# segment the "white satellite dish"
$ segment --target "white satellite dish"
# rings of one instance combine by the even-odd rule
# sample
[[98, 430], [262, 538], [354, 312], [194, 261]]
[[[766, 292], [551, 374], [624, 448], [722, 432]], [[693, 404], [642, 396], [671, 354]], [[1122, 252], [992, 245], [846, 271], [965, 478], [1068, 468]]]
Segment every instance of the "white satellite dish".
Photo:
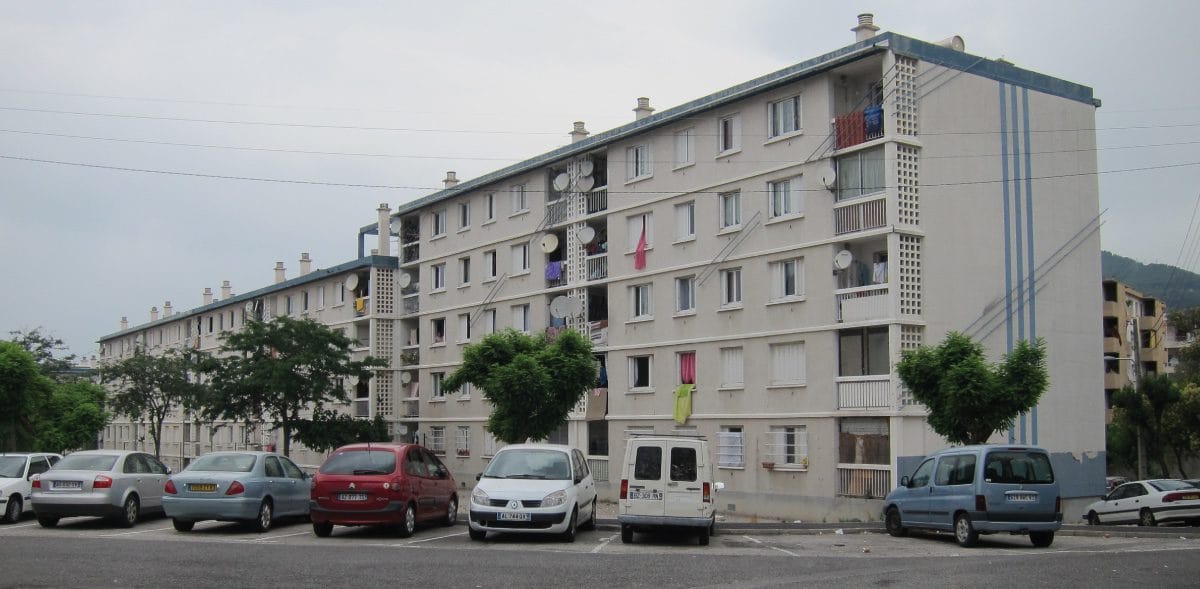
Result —
[[570, 183], [570, 177], [565, 173], [560, 173], [554, 178], [553, 183], [553, 187], [558, 191], [562, 191], [567, 189]]
[[558, 246], [558, 238], [552, 234], [548, 234], [541, 237], [540, 246], [543, 252], [548, 254], [554, 252]]
[[412, 278], [411, 274], [407, 272], [401, 272], [399, 279], [399, 284], [401, 288], [407, 288], [411, 284]]
[[576, 297], [567, 297], [569, 315], [573, 316], [577, 316], [581, 314], [583, 310], [583, 301]]
[[827, 190], [834, 191], [837, 187], [837, 177], [836, 170], [832, 165], [828, 165], [819, 172], [822, 184]]
[[578, 230], [576, 234], [579, 241], [584, 244], [590, 244], [595, 238], [595, 230], [589, 226], [584, 226]]
[[836, 253], [833, 260], [834, 268], [838, 270], [844, 270], [849, 267], [853, 260], [853, 255], [851, 251], [843, 249]]
[[390, 223], [390, 230], [393, 235], [399, 235], [401, 231], [402, 227], [402, 221], [398, 218], [393, 218]]
[[579, 174], [582, 176], [589, 176], [593, 174], [594, 168], [594, 163], [590, 160], [582, 160], [579, 165]]
[[345, 288], [348, 290], [353, 291], [357, 289], [359, 282], [359, 278], [357, 274], [352, 274], [346, 277], [345, 284]]
[[581, 192], [588, 192], [594, 187], [595, 183], [594, 179], [591, 175], [587, 175], [579, 178], [577, 182], [577, 189]]
[[400, 379], [403, 384], [408, 384], [411, 382], [412, 378], [411, 374], [408, 372], [401, 372]]
[[254, 305], [253, 301], [247, 301], [244, 307], [245, 314], [252, 315], [254, 312]]
[[570, 315], [570, 302], [567, 296], [556, 296], [551, 302], [550, 307], [550, 312], [552, 317], [560, 319]]

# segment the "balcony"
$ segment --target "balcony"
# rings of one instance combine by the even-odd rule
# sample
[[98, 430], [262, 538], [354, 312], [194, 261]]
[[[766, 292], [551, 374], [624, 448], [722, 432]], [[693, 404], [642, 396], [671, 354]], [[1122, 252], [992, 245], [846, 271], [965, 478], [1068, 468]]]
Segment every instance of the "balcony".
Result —
[[587, 326], [587, 335], [594, 346], [607, 346], [608, 324], [607, 320], [590, 321]]
[[587, 194], [586, 211], [588, 215], [608, 210], [607, 203], [607, 186], [594, 189]]
[[405, 264], [418, 262], [420, 258], [419, 243], [406, 243], [401, 246], [401, 263]]
[[605, 418], [607, 414], [608, 394], [608, 388], [594, 388], [584, 394], [569, 414], [569, 419], [582, 420], [600, 420]]
[[852, 232], [880, 228], [887, 226], [886, 201], [881, 194], [878, 198], [862, 202], [854, 202], [834, 209], [835, 223], [835, 234], [840, 235]]
[[550, 260], [546, 262], [545, 276], [547, 288], [565, 287], [568, 283], [566, 268], [566, 262], [561, 260]]
[[586, 272], [587, 280], [600, 280], [607, 277], [608, 266], [607, 253], [600, 253], [602, 254], [590, 255], [585, 258], [586, 268]]
[[587, 461], [589, 469], [593, 476], [593, 480], [597, 482], [607, 482], [609, 479], [609, 461], [607, 457], [597, 456], [587, 456]]
[[834, 132], [836, 140], [836, 149], [842, 149], [884, 137], [883, 114], [883, 108], [877, 104], [864, 109], [839, 116], [834, 119]]
[[883, 499], [894, 486], [891, 466], [885, 465], [855, 464], [838, 464], [837, 469], [838, 478], [836, 494], [840, 496], [854, 497], [870, 499]]
[[892, 409], [896, 404], [897, 394], [892, 382], [890, 375], [871, 375], [869, 376], [841, 377], [836, 378], [839, 409]]
[[839, 289], [835, 293], [837, 304], [835, 311], [837, 322], [849, 322], [884, 319], [891, 316], [889, 309], [890, 296], [887, 283], [853, 288]]
[[353, 416], [357, 418], [365, 418], [370, 417], [370, 403], [369, 398], [358, 398], [353, 401]]
[[420, 309], [419, 300], [419, 296], [414, 294], [406, 296], [402, 299], [402, 315], [410, 315], [419, 313]]
[[567, 209], [568, 199], [565, 198], [546, 203], [546, 217], [544, 222], [544, 226], [551, 227], [565, 223], [568, 219], [568, 207]]
[[1103, 350], [1105, 355], [1119, 356], [1121, 353], [1121, 340], [1117, 337], [1103, 337]]

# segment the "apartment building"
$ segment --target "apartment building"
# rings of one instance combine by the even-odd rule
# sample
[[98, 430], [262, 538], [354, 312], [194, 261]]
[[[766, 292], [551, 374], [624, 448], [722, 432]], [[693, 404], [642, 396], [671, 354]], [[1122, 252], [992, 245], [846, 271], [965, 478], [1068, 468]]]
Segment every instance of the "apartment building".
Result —
[[1126, 387], [1136, 387], [1139, 377], [1168, 373], [1170, 369], [1168, 343], [1175, 340], [1166, 336], [1171, 332], [1167, 323], [1166, 305], [1156, 298], [1144, 295], [1128, 285], [1113, 279], [1102, 280], [1103, 304], [1105, 422], [1111, 422], [1111, 399], [1114, 392]]
[[[1087, 87], [965, 52], [962, 38], [931, 43], [880, 30], [863, 14], [848, 46], [678, 106], [657, 111], [642, 97], [629, 124], [593, 135], [577, 122], [568, 145], [462, 183], [450, 172], [442, 190], [410, 202], [358, 231], [360, 259], [347, 264], [370, 275], [373, 293], [393, 292], [388, 311], [369, 301], [371, 345], [387, 331], [394, 361], [390, 376], [368, 386], [368, 405], [442, 455], [459, 480], [472, 481], [498, 446], [484, 428], [490, 408], [477, 390], [444, 391], [440, 382], [460, 365], [464, 347], [508, 326], [530, 334], [576, 328], [592, 340], [602, 376], [553, 439], [576, 446], [588, 454], [602, 498], [615, 498], [626, 436], [635, 432], [703, 434], [714, 442], [723, 510], [818, 521], [878, 517], [879, 499], [926, 454], [944, 446], [892, 369], [904, 352], [958, 330], [982, 342], [995, 361], [1022, 339], [1045, 338], [1051, 382], [1039, 405], [993, 441], [1039, 444], [1052, 451], [1067, 505], [1101, 493], [1104, 482], [1104, 402], [1100, 399], [1101, 309], [1093, 288], [1101, 279], [1094, 97]], [[279, 298], [302, 287], [284, 282], [260, 296]], [[370, 235], [379, 241], [381, 256], [363, 256]], [[188, 317], [202, 323], [216, 308], [205, 306]], [[676, 400], [690, 401], [690, 411], [676, 419]], [[146, 331], [141, 327], [108, 336], [108, 342]], [[386, 255], [394, 234], [397, 256]]]

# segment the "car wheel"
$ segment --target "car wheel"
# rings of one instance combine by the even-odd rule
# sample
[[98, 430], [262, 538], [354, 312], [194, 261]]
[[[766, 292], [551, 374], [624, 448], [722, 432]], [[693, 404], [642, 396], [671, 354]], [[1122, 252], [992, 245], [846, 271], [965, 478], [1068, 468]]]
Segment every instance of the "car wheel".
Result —
[[574, 542], [576, 537], [578, 514], [578, 508], [574, 508], [568, 517], [567, 528], [562, 534], [562, 540], [569, 543]]
[[1149, 508], [1143, 508], [1139, 515], [1139, 525], [1142, 526], [1153, 527], [1157, 525], [1157, 522], [1153, 513]]
[[1033, 545], [1033, 546], [1041, 548], [1050, 546], [1053, 542], [1055, 533], [1052, 531], [1043, 531], [1041, 532], [1030, 532], [1030, 539]]
[[177, 519], [173, 519], [172, 521], [174, 529], [180, 532], [187, 532], [192, 530], [195, 524], [195, 521]]
[[1096, 512], [1093, 511], [1088, 513], [1087, 518], [1088, 523], [1093, 526], [1097, 526], [1101, 525], [1101, 520]]
[[710, 542], [710, 527], [702, 527], [698, 536], [698, 544], [702, 546], [707, 546]]
[[313, 531], [316, 536], [324, 538], [330, 536], [333, 529], [333, 524], [329, 523], [323, 523], [313, 522], [312, 525]]
[[621, 537], [622, 543], [627, 544], [631, 544], [633, 541], [633, 527], [622, 523], [621, 528]]
[[469, 536], [472, 541], [485, 541], [487, 532], [484, 530], [477, 530], [473, 528], [469, 528]]
[[410, 502], [405, 508], [400, 522], [396, 529], [397, 536], [401, 538], [407, 538], [411, 536], [415, 530], [416, 522], [415, 509]]
[[954, 528], [955, 537], [960, 546], [969, 548], [975, 546], [978, 540], [978, 533], [974, 528], [970, 516], [964, 513], [960, 513], [955, 519]]
[[120, 516], [119, 514], [118, 525], [128, 528], [134, 526], [138, 521], [140, 513], [140, 504], [137, 495], [131, 495], [125, 500]]
[[252, 523], [254, 530], [261, 533], [269, 531], [273, 523], [273, 503], [268, 499], [264, 499], [260, 506], [257, 518]]
[[56, 526], [59, 522], [59, 518], [55, 516], [43, 516], [39, 515], [37, 518], [38, 523], [43, 527], [48, 528], [52, 528]]
[[4, 522], [12, 524], [18, 523], [21, 518], [23, 510], [23, 504], [20, 496], [14, 494], [8, 501], [6, 510], [3, 519]]
[[588, 518], [583, 523], [578, 526], [578, 530], [591, 531], [595, 530], [596, 508], [595, 500], [593, 500]]
[[456, 523], [458, 515], [458, 499], [453, 495], [450, 499], [449, 504], [445, 518], [443, 522], [444, 526], [452, 526]]
[[897, 507], [890, 507], [885, 514], [885, 525], [889, 534], [894, 537], [902, 537], [907, 535], [908, 531], [902, 524], [901, 515]]

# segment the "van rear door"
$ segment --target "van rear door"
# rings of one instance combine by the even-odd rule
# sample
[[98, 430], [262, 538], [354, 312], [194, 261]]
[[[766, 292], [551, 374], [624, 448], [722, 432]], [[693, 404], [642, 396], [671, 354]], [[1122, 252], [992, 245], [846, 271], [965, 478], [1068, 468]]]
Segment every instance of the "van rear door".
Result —
[[660, 517], [666, 515], [666, 500], [668, 485], [664, 467], [667, 450], [665, 441], [637, 440], [631, 456], [632, 463], [626, 466], [630, 475], [626, 503], [627, 507], [625, 511], [626, 515]]
[[669, 456], [669, 468], [665, 509], [667, 517], [700, 517], [704, 515], [706, 504], [703, 500], [703, 482], [699, 476], [703, 459], [700, 455], [697, 443], [672, 442], [668, 444]]
[[984, 460], [985, 467], [983, 488], [989, 519], [996, 521], [1019, 522], [1044, 522], [1056, 520], [1059, 487], [1055, 479], [1049, 456], [1045, 452], [1021, 448], [1003, 448], [989, 451]]

